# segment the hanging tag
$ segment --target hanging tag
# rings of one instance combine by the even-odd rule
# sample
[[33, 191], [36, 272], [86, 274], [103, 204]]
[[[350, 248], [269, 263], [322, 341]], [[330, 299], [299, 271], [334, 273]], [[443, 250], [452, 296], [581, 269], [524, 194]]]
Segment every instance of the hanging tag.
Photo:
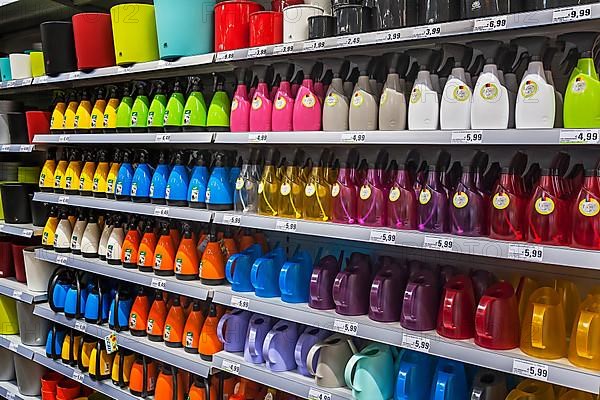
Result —
[[116, 332], [112, 332], [104, 338], [107, 354], [111, 354], [117, 351], [118, 350], [117, 337]]

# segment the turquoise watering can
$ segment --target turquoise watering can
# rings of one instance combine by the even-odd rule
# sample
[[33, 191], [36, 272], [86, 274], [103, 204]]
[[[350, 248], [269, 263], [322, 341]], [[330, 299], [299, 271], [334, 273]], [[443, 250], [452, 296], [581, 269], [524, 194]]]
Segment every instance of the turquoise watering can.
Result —
[[396, 349], [388, 345], [377, 343], [373, 343], [364, 348], [361, 352], [352, 356], [346, 366], [345, 371], [345, 379], [347, 386], [351, 388], [353, 395], [356, 400], [388, 400], [392, 398], [394, 394], [394, 375], [389, 373], [395, 370], [395, 358], [398, 354]]
[[396, 383], [396, 388], [394, 400], [422, 400], [430, 398], [431, 383], [435, 367], [435, 358], [427, 354], [406, 350], [400, 358], [400, 365]]
[[465, 400], [468, 389], [466, 373], [464, 365], [459, 362], [440, 358], [434, 376], [431, 392], [431, 400]]

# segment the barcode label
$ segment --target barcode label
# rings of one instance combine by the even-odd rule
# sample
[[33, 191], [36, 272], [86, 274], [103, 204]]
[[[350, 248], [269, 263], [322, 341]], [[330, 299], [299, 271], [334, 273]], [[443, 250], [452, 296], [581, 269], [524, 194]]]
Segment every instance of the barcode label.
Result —
[[349, 335], [356, 336], [358, 332], [358, 323], [351, 321], [347, 321], [339, 319], [335, 319], [333, 325], [333, 330], [341, 333]]
[[430, 352], [431, 343], [429, 338], [427, 338], [415, 335], [407, 334], [403, 334], [402, 339], [402, 347], [412, 350], [428, 353]]
[[222, 369], [227, 372], [231, 373], [235, 375], [239, 375], [240, 371], [240, 364], [229, 360], [224, 359], [222, 362]]

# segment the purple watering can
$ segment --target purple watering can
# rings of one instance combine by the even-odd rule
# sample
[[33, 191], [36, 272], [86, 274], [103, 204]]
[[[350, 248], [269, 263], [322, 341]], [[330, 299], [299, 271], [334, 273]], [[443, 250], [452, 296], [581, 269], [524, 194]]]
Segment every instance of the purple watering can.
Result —
[[333, 287], [333, 298], [336, 305], [336, 313], [343, 315], [355, 316], [368, 314], [369, 309], [369, 295], [371, 283], [371, 272], [370, 267], [365, 258], [353, 255], [347, 262], [347, 268], [337, 274]]
[[430, 270], [423, 270], [419, 273], [416, 273], [410, 278], [405, 290], [400, 321], [402, 327], [410, 330], [419, 331], [426, 331], [435, 329], [437, 321], [437, 312], [439, 304], [440, 289], [437, 274]]
[[220, 320], [217, 327], [217, 335], [219, 339], [224, 345], [224, 350], [228, 352], [240, 352], [244, 351], [245, 340], [249, 322], [252, 315], [250, 312], [237, 309], [224, 315]]
[[331, 255], [322, 258], [314, 268], [312, 274], [310, 282], [309, 305], [312, 308], [322, 310], [335, 309], [335, 304], [332, 293], [334, 282], [337, 275], [341, 268], [341, 264], [343, 259], [343, 251], [338, 259]]
[[307, 363], [308, 351], [318, 342], [323, 340], [330, 335], [330, 332], [317, 328], [307, 328], [304, 333], [301, 334], [296, 344], [294, 354], [298, 372], [306, 376], [312, 376], [308, 370]]
[[266, 336], [263, 346], [263, 356], [265, 360], [267, 368], [271, 371], [278, 372], [293, 370], [297, 367], [295, 360], [295, 346], [298, 340], [299, 334], [299, 328], [297, 323], [281, 320], [274, 326]]
[[379, 270], [373, 281], [370, 291], [370, 299], [369, 318], [375, 321], [384, 322], [392, 322], [399, 321], [401, 315], [403, 294], [406, 287], [408, 276], [407, 270], [397, 264], [395, 265], [386, 266]]
[[263, 345], [265, 338], [271, 329], [274, 322], [271, 317], [258, 314], [254, 314], [249, 321], [247, 337], [244, 350], [244, 359], [248, 362], [256, 364], [260, 364], [265, 362], [263, 355]]

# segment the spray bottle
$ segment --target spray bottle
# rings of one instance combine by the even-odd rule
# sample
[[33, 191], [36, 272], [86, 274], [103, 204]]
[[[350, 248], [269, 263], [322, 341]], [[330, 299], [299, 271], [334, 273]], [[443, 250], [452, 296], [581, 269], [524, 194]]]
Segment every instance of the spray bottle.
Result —
[[340, 165], [340, 160], [336, 160], [335, 166], [339, 168], [336, 182], [332, 185], [331, 192], [332, 203], [331, 208], [331, 220], [336, 223], [353, 224], [357, 222], [358, 177], [357, 176], [357, 170], [359, 162], [359, 152], [355, 149], [351, 149], [346, 152], [343, 164]]
[[101, 87], [96, 89], [95, 98], [95, 102], [92, 110], [90, 122], [90, 128], [94, 134], [102, 131], [103, 127], [103, 118], [106, 108], [107, 103], [105, 96], [105, 89]]
[[108, 160], [108, 153], [106, 149], [101, 149], [98, 153], [98, 163], [94, 172], [92, 190], [92, 195], [99, 198], [106, 197], [107, 181], [109, 171], [110, 167]]
[[185, 98], [183, 92], [183, 83], [177, 78], [174, 83], [172, 92], [166, 107], [163, 120], [165, 132], [178, 132], [182, 130], [183, 120], [184, 116]]
[[127, 149], [123, 153], [123, 158], [121, 163], [119, 169], [116, 179], [115, 190], [114, 194], [116, 199], [120, 201], [130, 201], [132, 178], [133, 180], [134, 170], [132, 164], [134, 156]]
[[150, 189], [151, 181], [153, 176], [154, 170], [149, 164], [150, 155], [146, 149], [138, 151], [138, 162], [132, 179], [131, 190], [131, 199], [133, 202], [144, 203], [150, 202]]
[[40, 191], [45, 192], [52, 192], [54, 186], [53, 177], [54, 177], [57, 164], [56, 161], [56, 149], [52, 148], [47, 150], [46, 160], [41, 170], [39, 179], [38, 184]]
[[111, 85], [106, 87], [107, 93], [107, 98], [108, 100], [102, 117], [102, 121], [97, 123], [102, 127], [104, 133], [112, 133], [116, 132], [117, 120], [117, 112], [120, 102], [118, 94], [118, 90], [117, 86]]
[[243, 164], [239, 176], [236, 180], [234, 194], [234, 210], [238, 212], [249, 213], [256, 213], [258, 205], [258, 188], [261, 175], [262, 160], [263, 156], [261, 150], [254, 148], [251, 151], [247, 162]]
[[233, 192], [229, 182], [229, 176], [226, 153], [218, 152], [213, 155], [214, 160], [211, 174], [208, 183], [205, 196], [207, 209], [212, 210], [220, 211], [233, 210]]
[[388, 67], [388, 74], [385, 82], [380, 100], [379, 109], [379, 129], [383, 131], [397, 131], [406, 129], [407, 109], [407, 104], [404, 90], [404, 86], [401, 81], [400, 74], [405, 74], [409, 63], [409, 58], [400, 53], [390, 53], [385, 55], [386, 62]]
[[426, 182], [421, 187], [418, 195], [417, 216], [418, 229], [421, 231], [435, 233], [448, 233], [450, 230], [448, 216], [448, 193], [446, 188], [443, 183], [445, 179], [445, 175], [450, 163], [450, 156], [447, 152], [441, 151], [435, 164], [429, 165]]
[[120, 163], [121, 165], [123, 155], [119, 149], [115, 149], [110, 167], [107, 178], [106, 195], [109, 199], [115, 199], [115, 191], [118, 173], [120, 169]]
[[199, 277], [199, 257], [196, 245], [195, 236], [190, 225], [186, 223], [183, 226], [183, 235], [175, 257], [175, 275], [177, 279], [189, 281], [190, 280], [197, 280]]
[[64, 175], [61, 180], [61, 189], [63, 189], [66, 194], [74, 195], [79, 194], [79, 184], [80, 176], [83, 166], [83, 156], [78, 149], [73, 149], [70, 154], [69, 161], [67, 168]]
[[326, 94], [323, 106], [323, 131], [344, 131], [348, 130], [349, 124], [349, 101], [344, 92], [344, 83], [343, 78], [347, 78], [349, 71], [350, 63], [342, 59], [326, 59], [324, 62], [324, 69], [333, 72], [333, 78]]
[[138, 254], [138, 263], [137, 261], [138, 270], [142, 272], [153, 272], [154, 258], [154, 252], [157, 243], [157, 239], [154, 227], [152, 221], [148, 220], [144, 225], [142, 239], [140, 243]]
[[273, 65], [276, 78], [279, 77], [279, 85], [273, 97], [272, 124], [272, 130], [282, 132], [293, 131], [293, 126], [294, 95], [293, 96], [290, 82], [294, 74], [295, 69], [293, 64], [287, 63], [277, 63]]
[[278, 171], [280, 156], [278, 149], [270, 148], [265, 159], [265, 162], [259, 184], [258, 185], [258, 214], [262, 215], [277, 216], [278, 208], [280, 197], [280, 189], [281, 183]]
[[87, 133], [91, 126], [91, 115], [93, 106], [87, 89], [83, 89], [81, 93], [80, 101], [76, 113], [74, 123], [74, 128], [76, 131], [76, 133]]
[[562, 93], [556, 88], [552, 71], [552, 65], [554, 57], [558, 49], [553, 46], [547, 46], [543, 58], [544, 70], [547, 83], [554, 87], [555, 95], [555, 115], [554, 128], [559, 128], [563, 127], [563, 117], [564, 101]]
[[509, 97], [507, 89], [499, 80], [498, 69], [495, 60], [501, 53], [500, 48], [502, 42], [491, 40], [483, 40], [469, 43], [470, 46], [478, 50], [482, 53], [485, 60], [485, 64], [482, 72], [478, 78], [474, 88], [473, 101], [471, 109], [471, 127], [474, 129], [508, 129], [510, 111], [509, 108]]
[[188, 207], [206, 209], [206, 204], [205, 200], [207, 187], [210, 173], [207, 165], [210, 155], [203, 151], [199, 151], [194, 155], [193, 160], [195, 164], [192, 170], [188, 191], [187, 199]]
[[352, 57], [352, 61], [357, 63], [360, 73], [359, 77], [350, 100], [349, 115], [349, 130], [355, 130], [368, 131], [377, 130], [378, 118], [378, 103], [376, 97], [376, 93], [369, 80], [369, 65], [372, 59], [368, 56], [361, 56], [357, 55]]
[[164, 118], [167, 102], [165, 91], [165, 82], [161, 80], [157, 80], [152, 82], [154, 92], [154, 96], [149, 109], [147, 121], [147, 125], [150, 132], [156, 133], [164, 131]]
[[440, 112], [440, 121], [441, 129], [446, 129], [465, 130], [471, 128], [471, 111], [472, 93], [471, 89], [467, 83], [464, 67], [469, 63], [472, 57], [472, 51], [469, 47], [451, 43], [442, 45], [445, 65], [447, 61], [453, 65], [451, 73], [444, 87], [441, 101]]
[[168, 163], [168, 153], [164, 150], [160, 152], [158, 164], [153, 174], [151, 183], [150, 188], [150, 200], [152, 204], [166, 204], [165, 195], [166, 191], [167, 183], [170, 173], [170, 167]]
[[477, 152], [470, 162], [462, 164], [462, 175], [458, 183], [457, 187], [450, 196], [451, 200], [450, 210], [451, 230], [453, 234], [464, 236], [487, 236], [488, 232], [487, 215], [487, 197], [484, 193], [480, 191], [476, 184], [476, 175], [481, 174], [481, 171], [487, 169], [488, 159], [487, 153]]
[[250, 80], [247, 68], [238, 68], [234, 70], [237, 82], [236, 90], [232, 101], [231, 110], [231, 132], [249, 132], [249, 122], [251, 105], [248, 90], [248, 84]]
[[212, 131], [219, 132], [226, 132], [230, 131], [230, 121], [229, 117], [231, 112], [231, 102], [227, 93], [224, 89], [225, 84], [223, 76], [218, 75], [214, 75], [214, 94], [208, 110], [207, 121], [207, 128]]
[[66, 132], [71, 132], [75, 129], [75, 125], [76, 115], [79, 104], [79, 94], [74, 90], [69, 90], [67, 93], [67, 107], [64, 114], [63, 125], [62, 129]]
[[133, 96], [135, 92], [135, 87], [130, 87], [130, 85], [126, 85], [123, 90], [123, 95], [117, 109], [116, 120], [116, 131], [120, 133], [130, 133], [130, 126], [132, 115], [132, 108], [134, 103]]
[[61, 152], [61, 156], [53, 175], [53, 189], [54, 193], [64, 193], [61, 187], [61, 184], [66, 171], [68, 165], [68, 161], [69, 157], [68, 157], [70, 150], [68, 149], [63, 149]]
[[387, 219], [387, 211], [386, 200], [389, 196], [388, 169], [388, 152], [382, 149], [378, 154], [374, 164], [368, 164], [365, 159], [361, 164], [367, 168], [366, 174], [362, 174], [362, 178], [359, 183], [359, 187], [357, 201], [357, 220], [360, 225], [371, 226], [385, 226]]
[[302, 214], [302, 202], [303, 198], [302, 191], [306, 184], [306, 178], [303, 174], [302, 167], [305, 157], [305, 152], [300, 149], [296, 151], [293, 161], [282, 167], [282, 171], [280, 191], [280, 199], [278, 207], [278, 214], [280, 217], [296, 219], [301, 218]]
[[206, 128], [207, 109], [204, 97], [201, 90], [201, 79], [198, 77], [190, 77], [189, 82], [188, 97], [184, 107], [183, 116], [183, 131], [205, 130]]
[[[313, 165], [307, 178], [307, 182], [303, 192], [304, 194], [303, 203], [303, 212], [302, 217], [305, 219], [326, 222], [330, 219], [331, 199], [331, 191], [332, 185], [328, 180], [326, 176], [326, 170], [332, 167], [333, 163], [333, 153], [328, 149], [324, 149], [321, 154], [319, 161], [317, 165]], [[311, 166], [312, 162], [309, 158], [306, 164]]]
[[139, 81], [135, 82], [136, 92], [137, 95], [133, 104], [131, 111], [130, 130], [134, 133], [138, 133], [147, 131], [147, 123], [150, 103], [147, 91], [147, 83]]
[[405, 161], [399, 164], [393, 159], [390, 168], [393, 172], [392, 180], [387, 201], [387, 226], [397, 229], [408, 230], [417, 230], [417, 198], [414, 189], [414, 185], [415, 177], [420, 157], [416, 151], [411, 151], [407, 156]]
[[55, 91], [53, 94], [53, 99], [52, 104], [54, 105], [51, 117], [50, 129], [53, 133], [62, 131], [64, 124], [64, 116], [66, 109], [67, 105], [65, 101], [65, 93], [62, 91]]
[[84, 163], [79, 179], [79, 194], [83, 196], [91, 196], [93, 187], [94, 177], [95, 172], [96, 168], [96, 153], [88, 150], [84, 154]]
[[254, 93], [249, 114], [249, 127], [251, 132], [268, 132], [272, 130], [272, 113], [273, 105], [267, 83], [271, 81], [272, 79], [273, 70], [268, 66], [264, 65], [255, 65], [253, 68], [255, 74], [258, 78], [258, 85]]
[[417, 60], [419, 67], [419, 71], [414, 83], [411, 93], [410, 101], [408, 109], [408, 126], [409, 130], [434, 130], [438, 129], [439, 121], [439, 99], [437, 91], [434, 90], [431, 80], [430, 68], [429, 67], [435, 55], [434, 49], [415, 49], [407, 51], [409, 55]]
[[314, 90], [314, 77], [320, 75], [321, 64], [310, 61], [302, 60], [297, 60], [295, 62], [297, 74], [301, 71], [305, 74], [301, 85], [298, 89], [294, 103], [293, 120], [293, 131], [321, 131], [322, 109], [322, 104]]
[[189, 181], [187, 166], [189, 155], [187, 158], [184, 151], [180, 151], [175, 154], [174, 165], [170, 173], [165, 191], [165, 197], [166, 201], [169, 206], [187, 206], [187, 197]]

